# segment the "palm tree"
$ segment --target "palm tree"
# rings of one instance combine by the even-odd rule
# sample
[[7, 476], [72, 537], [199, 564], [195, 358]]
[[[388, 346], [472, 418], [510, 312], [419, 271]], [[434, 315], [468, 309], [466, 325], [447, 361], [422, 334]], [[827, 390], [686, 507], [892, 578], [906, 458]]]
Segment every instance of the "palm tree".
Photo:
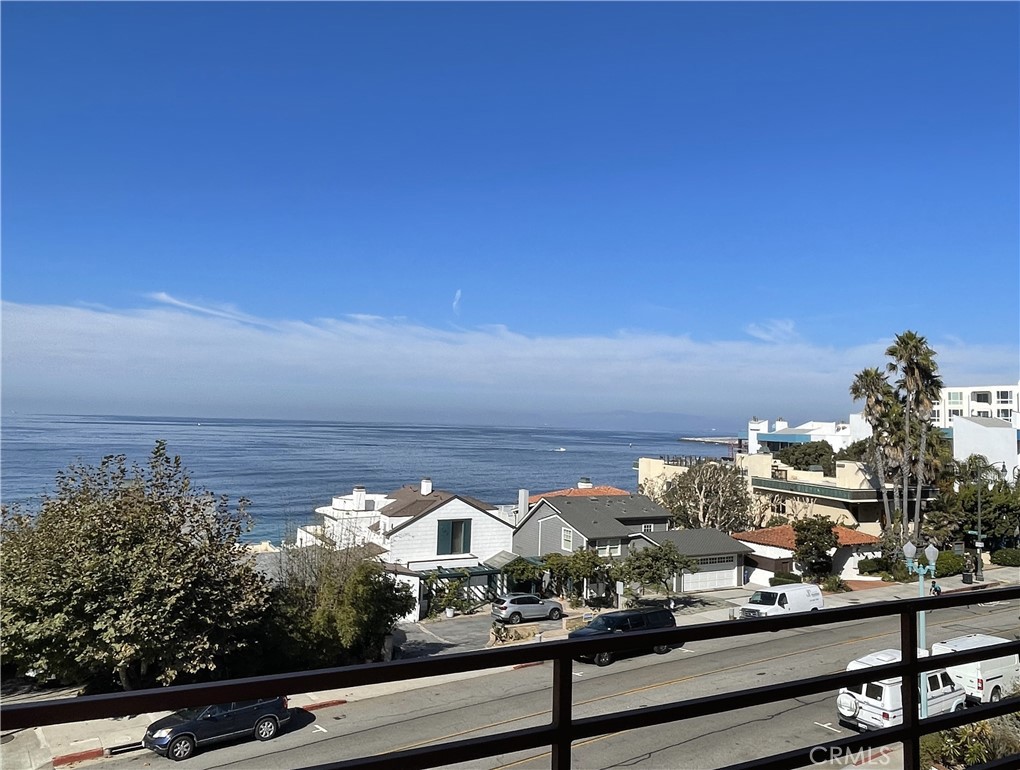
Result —
[[[927, 414], [930, 414], [933, 391], [936, 397], [942, 381], [938, 378], [934, 352], [928, 344], [926, 338], [909, 330], [897, 335], [885, 352], [892, 360], [887, 365], [887, 372], [900, 374], [896, 384], [904, 409], [904, 460], [901, 470], [904, 507], [903, 512], [903, 537], [909, 532], [909, 522], [908, 499], [910, 470], [922, 468], [921, 460], [911, 454], [911, 418], [915, 414], [926, 420], [925, 406], [927, 402]], [[915, 513], [919, 519], [920, 509], [918, 499]], [[918, 478], [919, 485], [923, 479]]]
[[931, 367], [926, 371], [916, 396], [916, 407], [918, 416], [922, 422], [921, 426], [918, 455], [916, 465], [916, 490], [914, 520], [914, 530], [915, 538], [919, 538], [921, 530], [921, 507], [922, 489], [925, 479], [935, 477], [928, 474], [929, 466], [929, 460], [927, 453], [929, 438], [935, 429], [930, 422], [933, 403], [939, 398], [943, 383], [937, 372], [937, 365], [934, 361], [934, 352], [931, 353]]
[[864, 416], [872, 429], [872, 437], [870, 443], [872, 458], [878, 473], [885, 516], [886, 525], [892, 521], [888, 496], [886, 492], [886, 471], [885, 444], [889, 435], [885, 425], [890, 400], [896, 397], [884, 374], [878, 368], [872, 367], [863, 370], [857, 374], [850, 387], [850, 394], [855, 401], [864, 399]]

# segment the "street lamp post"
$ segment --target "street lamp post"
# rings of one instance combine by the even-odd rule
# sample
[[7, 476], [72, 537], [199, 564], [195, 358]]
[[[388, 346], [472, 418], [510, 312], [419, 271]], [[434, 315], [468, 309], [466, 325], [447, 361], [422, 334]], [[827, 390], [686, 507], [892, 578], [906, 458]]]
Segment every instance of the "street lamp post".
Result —
[[983, 581], [983, 562], [982, 551], [983, 547], [982, 532], [982, 516], [981, 493], [984, 482], [983, 476], [979, 474], [977, 488], [977, 532], [975, 545], [976, 555], [975, 580], [979, 582]]
[[[915, 562], [917, 547], [909, 541], [903, 545], [902, 549], [906, 559], [908, 572], [913, 572], [919, 576], [919, 597], [924, 597], [924, 574], [930, 574], [934, 577], [939, 551], [933, 544], [929, 544], [923, 551], [928, 563], [926, 567]], [[928, 717], [927, 690], [927, 683], [926, 674], [922, 673], [920, 677], [920, 715], [922, 719]], [[926, 642], [926, 634], [925, 613], [922, 609], [918, 614], [918, 642], [920, 649], [927, 653]]]
[[[985, 484], [985, 472], [989, 470], [996, 470], [1004, 479], [1007, 472], [1005, 462], [998, 463], [987, 463], [979, 469], [977, 481], [977, 530], [975, 546], [976, 556], [975, 578], [978, 582], [983, 580], [983, 560], [982, 553], [984, 544], [982, 534], [982, 505], [981, 498], [982, 488]], [[999, 467], [1001, 464], [1001, 472]]]

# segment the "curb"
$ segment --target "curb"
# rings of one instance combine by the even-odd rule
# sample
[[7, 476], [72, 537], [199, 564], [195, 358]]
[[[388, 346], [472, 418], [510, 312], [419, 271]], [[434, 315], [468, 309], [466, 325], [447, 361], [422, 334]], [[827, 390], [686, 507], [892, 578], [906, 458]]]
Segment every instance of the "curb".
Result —
[[52, 758], [52, 765], [55, 767], [74, 763], [87, 760], [100, 758], [104, 756], [104, 749], [100, 748], [96, 748], [74, 753], [58, 756]]
[[896, 750], [887, 746], [879, 749], [871, 749], [866, 756], [862, 756], [852, 762], [854, 766], [862, 766], [877, 760], [881, 760]]
[[327, 708], [335, 706], [347, 704], [349, 702], [345, 699], [337, 699], [333, 700], [319, 701], [298, 708], [308, 711], [313, 711]]

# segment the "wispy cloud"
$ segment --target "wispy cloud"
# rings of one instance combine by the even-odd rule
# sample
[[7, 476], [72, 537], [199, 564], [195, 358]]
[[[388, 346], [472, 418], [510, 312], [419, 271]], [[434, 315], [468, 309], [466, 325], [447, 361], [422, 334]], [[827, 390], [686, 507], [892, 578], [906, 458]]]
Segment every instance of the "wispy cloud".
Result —
[[150, 299], [158, 303], [167, 305], [195, 313], [266, 327], [273, 327], [272, 323], [238, 311], [233, 305], [207, 305], [184, 301], [176, 298], [164, 292], [156, 292], [145, 295]]
[[461, 289], [457, 289], [453, 300], [452, 307], [454, 313], [458, 315], [460, 314], [460, 305], [462, 294]]
[[797, 340], [799, 336], [795, 329], [793, 320], [784, 319], [780, 320], [771, 320], [761, 323], [750, 323], [745, 330], [750, 336], [768, 343], [788, 343]]
[[[884, 339], [841, 348], [813, 344], [793, 334], [792, 325], [778, 324], [765, 340], [706, 340], [639, 332], [621, 332], [608, 336], [527, 336], [502, 325], [463, 329], [437, 329], [402, 319], [358, 316], [313, 320], [264, 320], [230, 308], [179, 300], [163, 294], [153, 307], [117, 311], [80, 307], [3, 303], [3, 406], [31, 411], [286, 417], [333, 419], [389, 419], [392, 414], [469, 411], [475, 416], [494, 411], [561, 415], [618, 410], [699, 414], [739, 424], [751, 414], [783, 414], [791, 419], [837, 419], [852, 409], [847, 387], [856, 371], [883, 362]], [[1017, 379], [1016, 349], [933, 340], [946, 382], [1008, 383]]]

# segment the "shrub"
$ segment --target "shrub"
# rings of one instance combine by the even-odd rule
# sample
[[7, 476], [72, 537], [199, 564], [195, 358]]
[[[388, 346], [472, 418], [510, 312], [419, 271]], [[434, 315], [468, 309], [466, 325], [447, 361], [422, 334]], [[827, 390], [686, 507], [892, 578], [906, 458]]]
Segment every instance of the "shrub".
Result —
[[888, 570], [890, 566], [888, 559], [881, 557], [862, 559], [858, 562], [858, 572], [861, 574], [877, 574]]
[[905, 563], [901, 561], [896, 561], [890, 565], [889, 573], [894, 581], [903, 583], [916, 582], [917, 578], [916, 574], [909, 572]]
[[796, 583], [803, 582], [802, 576], [794, 573], [786, 572], [776, 572], [774, 578], [783, 580], [787, 583]]
[[795, 580], [790, 580], [782, 578], [777, 577], [769, 578], [769, 583], [771, 587], [798, 583], [803, 581]]
[[821, 585], [822, 590], [831, 593], [850, 592], [852, 590], [840, 576], [836, 575], [831, 575], [824, 579]]
[[963, 573], [965, 562], [964, 557], [949, 551], [940, 552], [936, 562], [936, 570], [935, 577], [942, 578]]
[[990, 557], [992, 563], [997, 565], [1006, 566], [1020, 566], [1020, 548], [1004, 548], [996, 551]]

